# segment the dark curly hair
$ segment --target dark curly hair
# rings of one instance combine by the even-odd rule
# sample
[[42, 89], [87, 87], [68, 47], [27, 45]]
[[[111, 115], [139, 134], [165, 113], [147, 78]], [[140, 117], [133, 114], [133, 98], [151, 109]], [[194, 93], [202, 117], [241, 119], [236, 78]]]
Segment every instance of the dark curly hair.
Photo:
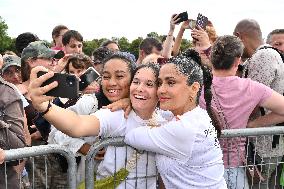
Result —
[[242, 42], [238, 37], [229, 35], [225, 35], [218, 38], [217, 39], [213, 45], [212, 48], [210, 56], [211, 61], [214, 69], [219, 70], [227, 70], [231, 68], [235, 60], [235, 58], [237, 58], [241, 57], [243, 52], [244, 46]]
[[30, 43], [35, 41], [39, 41], [39, 40], [38, 36], [30, 32], [26, 32], [24, 33], [23, 33], [17, 36], [16, 40], [15, 41], [15, 45], [18, 57], [19, 56], [21, 56], [21, 54], [24, 48], [26, 48], [29, 44]]

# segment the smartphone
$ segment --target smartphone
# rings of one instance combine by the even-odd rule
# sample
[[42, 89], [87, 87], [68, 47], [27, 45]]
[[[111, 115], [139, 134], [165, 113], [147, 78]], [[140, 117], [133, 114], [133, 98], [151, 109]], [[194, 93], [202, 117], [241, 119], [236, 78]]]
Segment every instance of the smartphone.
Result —
[[[50, 96], [58, 97], [67, 98], [71, 99], [76, 98], [79, 96], [79, 82], [75, 75], [64, 74], [60, 73], [55, 73], [53, 77], [44, 82], [41, 86], [44, 86], [56, 81], [58, 82], [58, 86], [55, 88], [45, 93], [45, 95]], [[47, 73], [47, 72], [40, 71], [37, 73], [37, 77], [39, 77]]]
[[[187, 12], [183, 12], [179, 14], [177, 18], [178, 19], [179, 17], [179, 20], [176, 24], [180, 23], [184, 21], [188, 20], [188, 13]], [[175, 16], [175, 15], [174, 14], [174, 16]]]
[[196, 26], [198, 26], [202, 28], [204, 30], [206, 30], [206, 27], [208, 23], [208, 18], [207, 17], [202, 15], [202, 14], [199, 13], [197, 18], [196, 21]]
[[161, 65], [162, 65], [168, 62], [169, 59], [167, 58], [158, 58], [157, 61], [158, 64]]
[[79, 87], [79, 91], [82, 91], [89, 85], [93, 82], [98, 80], [100, 78], [100, 74], [92, 67], [90, 67], [80, 76]]

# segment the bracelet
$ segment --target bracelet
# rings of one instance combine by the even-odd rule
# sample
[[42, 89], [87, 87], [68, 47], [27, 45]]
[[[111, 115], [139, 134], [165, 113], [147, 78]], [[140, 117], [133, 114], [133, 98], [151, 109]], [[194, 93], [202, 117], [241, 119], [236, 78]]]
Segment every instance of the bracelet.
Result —
[[48, 111], [49, 113], [49, 111], [52, 105], [50, 100], [47, 107], [47, 109], [43, 112], [38, 113], [41, 115], [39, 116], [44, 116]]

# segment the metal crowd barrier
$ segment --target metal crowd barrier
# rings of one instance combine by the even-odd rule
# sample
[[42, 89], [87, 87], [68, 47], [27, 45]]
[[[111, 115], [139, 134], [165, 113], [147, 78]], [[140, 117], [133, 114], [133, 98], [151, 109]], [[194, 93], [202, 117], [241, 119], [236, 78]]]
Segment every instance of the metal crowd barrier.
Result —
[[[127, 148], [133, 148], [128, 146], [124, 143], [124, 137], [117, 137], [115, 138], [109, 138], [101, 140], [94, 144], [89, 151], [89, 152], [86, 157], [86, 168], [85, 172], [86, 178], [85, 176], [86, 189], [91, 189], [96, 188], [95, 185], [94, 177], [98, 167], [99, 163], [100, 162], [95, 161], [94, 158], [99, 151], [100, 149], [105, 148], [109, 146], [118, 147], [126, 147], [126, 154], [127, 152]], [[126, 178], [126, 180], [136, 180], [134, 188], [139, 188], [139, 186], [137, 186], [137, 180], [140, 179], [144, 179], [146, 180], [145, 184], [145, 188], [148, 188], [147, 181], [147, 180], [152, 178], [152, 180], [154, 176], [157, 183], [158, 177], [157, 169], [155, 167], [155, 174], [153, 175], [148, 175], [147, 171], [148, 167], [148, 152], [143, 152], [146, 153], [147, 158], [146, 169], [146, 175], [144, 176], [137, 176], [137, 166], [136, 169], [136, 174], [135, 178]], [[113, 160], [116, 162], [116, 155]], [[136, 159], [136, 166], [137, 164], [137, 157]], [[115, 168], [116, 172], [117, 171], [119, 170]], [[125, 186], [127, 189], [126, 185], [126, 181]], [[126, 159], [125, 157], [125, 161], [126, 163]], [[115, 187], [116, 186], [112, 187], [115, 188]], [[116, 163], [115, 166], [116, 168]]]
[[[261, 188], [284, 188], [279, 185], [281, 173], [283, 168], [284, 142], [284, 126], [276, 126], [272, 127], [254, 128], [239, 129], [223, 130], [219, 142], [223, 149], [223, 156], [225, 167], [227, 164], [227, 168], [232, 176], [234, 174], [229, 171], [235, 168], [240, 168], [237, 173], [240, 178], [233, 178], [238, 180], [239, 182], [243, 181], [244, 188], [254, 188], [252, 189]], [[263, 182], [259, 177], [255, 175], [259, 175], [263, 176]], [[249, 170], [251, 174], [254, 173], [255, 177], [250, 177]], [[236, 167], [235, 162], [239, 162]], [[228, 153], [224, 153], [225, 150]], [[256, 170], [260, 172], [254, 171]]]
[[[47, 155], [53, 153], [60, 154], [64, 156], [67, 160], [68, 164], [68, 188], [75, 189], [76, 187], [76, 174], [77, 168], [76, 161], [74, 155], [71, 151], [67, 150], [62, 146], [58, 145], [45, 145], [41, 146], [36, 146], [9, 150], [5, 151], [6, 155], [5, 162], [9, 161], [16, 160], [33, 157]], [[284, 138], [283, 136], [284, 132], [284, 126], [277, 126], [275, 127], [255, 128], [239, 129], [227, 130], [223, 130], [219, 141], [226, 140], [230, 143], [236, 142], [253, 141], [257, 147], [259, 137], [264, 137], [264, 139], [271, 139], [273, 135], [280, 135], [279, 146], [283, 144]], [[110, 138], [101, 140], [94, 144], [91, 148], [89, 152], [86, 157], [86, 162], [85, 179], [86, 189], [94, 189], [94, 178], [97, 169], [100, 162], [94, 160], [94, 158], [101, 148], [105, 148], [109, 146], [130, 148], [124, 142], [124, 137], [118, 137], [116, 138]], [[276, 165], [276, 174], [274, 180], [276, 184], [276, 177], [279, 177], [279, 170], [277, 170], [279, 165], [284, 163], [281, 159], [277, 160], [278, 161], [270, 163], [265, 162], [261, 162], [260, 166], [269, 166]], [[249, 184], [247, 188], [263, 188], [260, 183], [255, 184]], [[250, 167], [247, 165], [241, 164], [237, 166], [246, 170]], [[156, 175], [150, 175], [149, 178], [154, 176], [157, 180], [157, 172]], [[147, 174], [143, 178], [147, 180], [148, 179]], [[279, 188], [275, 185], [271, 188]], [[267, 188], [269, 184], [268, 181], [266, 184]], [[270, 157], [274, 157], [272, 153]], [[114, 161], [116, 161], [116, 157], [114, 157]], [[240, 153], [237, 155], [241, 156]], [[245, 155], [245, 160], [247, 157]], [[283, 149], [284, 151], [284, 144]]]
[[[76, 189], [76, 176], [77, 166], [75, 157], [73, 153], [62, 146], [60, 145], [53, 144], [49, 145], [45, 145], [28, 147], [15, 149], [7, 150], [5, 152], [6, 156], [5, 157], [5, 162], [9, 162], [10, 161], [24, 159], [32, 157], [42, 156], [50, 154], [60, 154], [64, 156], [67, 160], [68, 164], [67, 177], [67, 184], [68, 188], [72, 189]], [[6, 189], [7, 187], [7, 179], [6, 181]], [[47, 185], [46, 188], [48, 188]]]
[[[119, 147], [126, 146], [124, 142], [124, 137], [117, 137], [119, 138], [115, 138], [105, 139], [98, 142], [92, 146], [86, 158], [86, 176], [85, 180], [86, 184], [86, 189], [93, 189], [94, 187], [94, 176], [99, 163], [94, 160], [95, 155], [99, 152], [99, 150], [108, 146], [115, 146]], [[284, 133], [284, 126], [275, 126], [277, 127], [273, 127], [253, 128], [239, 129], [223, 130], [220, 138], [219, 141], [229, 139], [240, 138], [245, 139], [249, 141], [256, 141], [257, 143], [257, 137], [264, 136], [281, 135], [281, 137]], [[261, 188], [259, 182], [258, 186], [251, 184], [246, 188]], [[245, 170], [249, 168], [248, 166], [244, 165], [239, 165], [238, 167], [244, 168]], [[284, 162], [278, 161], [276, 163], [278, 167], [278, 165], [284, 163]], [[264, 163], [260, 164], [263, 165], [267, 165]], [[269, 163], [272, 164], [274, 163]]]

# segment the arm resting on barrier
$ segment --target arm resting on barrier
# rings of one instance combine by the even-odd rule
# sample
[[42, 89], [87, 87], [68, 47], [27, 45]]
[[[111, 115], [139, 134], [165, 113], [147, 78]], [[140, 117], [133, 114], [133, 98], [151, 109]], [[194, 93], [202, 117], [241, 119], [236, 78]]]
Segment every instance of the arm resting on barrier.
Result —
[[263, 116], [261, 116], [254, 120], [249, 122], [247, 126], [249, 128], [264, 127], [274, 125], [279, 123], [284, 122], [284, 116], [282, 116], [278, 114], [272, 112], [272, 113], [267, 114]]

